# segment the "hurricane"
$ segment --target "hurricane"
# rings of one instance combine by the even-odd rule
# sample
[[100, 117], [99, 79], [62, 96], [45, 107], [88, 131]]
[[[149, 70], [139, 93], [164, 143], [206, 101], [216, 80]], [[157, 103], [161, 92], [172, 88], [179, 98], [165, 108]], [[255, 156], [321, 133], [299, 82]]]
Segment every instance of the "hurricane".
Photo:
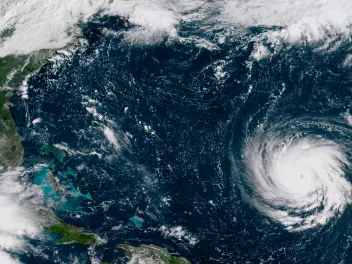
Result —
[[0, 7], [0, 264], [104, 263], [219, 264], [248, 263], [314, 263], [331, 264], [352, 263], [352, 2], [325, 0], [290, 1], [286, 0], [191, 0], [2, 0]]
[[[350, 129], [338, 124], [330, 124], [322, 119], [302, 119], [292, 120], [267, 127], [259, 126], [245, 144], [243, 152], [243, 161], [246, 173], [242, 180], [243, 184], [242, 191], [249, 202], [261, 212], [281, 224], [289, 231], [299, 231], [323, 225], [332, 219], [336, 219], [351, 201], [351, 184], [345, 177], [350, 174], [350, 158], [347, 151], [350, 147]], [[336, 134], [332, 139], [330, 134]]]

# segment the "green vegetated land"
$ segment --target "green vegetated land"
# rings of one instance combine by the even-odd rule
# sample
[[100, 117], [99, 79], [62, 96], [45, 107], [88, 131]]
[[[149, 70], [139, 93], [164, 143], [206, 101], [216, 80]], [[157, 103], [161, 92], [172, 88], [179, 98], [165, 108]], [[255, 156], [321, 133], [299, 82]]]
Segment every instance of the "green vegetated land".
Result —
[[116, 247], [124, 250], [129, 264], [147, 263], [156, 264], [192, 264], [184, 258], [173, 255], [165, 248], [163, 248], [153, 245], [143, 245], [136, 247], [130, 245], [124, 244], [120, 244]]
[[[10, 111], [9, 104], [11, 94], [11, 90], [20, 86], [21, 82], [29, 75], [39, 70], [41, 66], [45, 63], [46, 59], [53, 54], [53, 51], [39, 51], [29, 55], [11, 55], [1, 58], [0, 59], [0, 166], [14, 167], [21, 164], [23, 155], [23, 148], [21, 144], [21, 138], [18, 136], [16, 126]], [[13, 30], [9, 29], [9, 30], [0, 32], [0, 38], [13, 34]]]
[[79, 227], [66, 223], [62, 220], [58, 218], [52, 210], [48, 209], [44, 209], [40, 208], [40, 209], [36, 211], [37, 219], [41, 225], [45, 228], [45, 230], [48, 234], [53, 235], [52, 237], [56, 244], [60, 245], [61, 244], [67, 244], [71, 243], [84, 244], [88, 245], [101, 243], [103, 241], [98, 235], [86, 232], [83, 227]]
[[23, 148], [21, 143], [21, 139], [17, 133], [16, 125], [11, 115], [9, 107], [9, 96], [12, 94], [8, 91], [4, 90], [0, 90], [0, 165], [4, 166], [13, 167], [18, 166], [22, 161], [23, 152]]
[[28, 55], [9, 55], [0, 59], [0, 86], [6, 86], [12, 88], [17, 88], [25, 77], [39, 70], [42, 65], [46, 63], [46, 59], [54, 54], [54, 51], [48, 50], [41, 50]]
[[56, 244], [77, 243], [82, 244], [94, 244], [98, 243], [99, 238], [97, 235], [90, 233], [85, 233], [83, 227], [79, 227], [62, 222], [59, 222], [54, 225], [46, 227], [46, 230], [50, 233], [59, 235], [62, 238], [59, 238], [56, 242]]
[[[42, 50], [26, 55], [10, 55], [0, 58], [0, 166], [14, 167], [21, 164], [24, 150], [14, 121], [9, 107], [12, 90], [19, 87], [24, 79], [30, 75], [36, 72], [46, 63], [48, 58], [52, 57], [56, 51], [52, 50]], [[55, 242], [58, 244], [70, 243], [91, 244], [95, 244], [99, 242], [100, 238], [94, 234], [84, 232], [84, 228], [68, 224], [61, 221], [51, 212], [42, 212], [42, 217], [51, 223], [51, 225], [45, 224], [47, 232], [58, 235], [60, 238]], [[10, 28], [0, 31], [0, 44], [7, 38], [13, 35], [15, 29]], [[54, 155], [59, 155], [55, 151]], [[46, 148], [44, 151], [48, 151]]]

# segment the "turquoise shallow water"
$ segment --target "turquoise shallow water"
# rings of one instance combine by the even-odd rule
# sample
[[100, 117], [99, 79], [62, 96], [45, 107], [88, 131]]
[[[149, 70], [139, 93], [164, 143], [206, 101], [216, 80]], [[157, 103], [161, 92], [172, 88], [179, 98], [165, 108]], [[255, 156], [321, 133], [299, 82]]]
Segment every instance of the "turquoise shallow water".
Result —
[[[263, 128], [263, 138], [271, 133], [284, 139], [303, 137], [324, 137], [344, 147], [347, 160], [351, 161], [350, 139], [351, 131], [345, 117], [350, 112], [352, 97], [351, 71], [341, 66], [349, 50], [347, 43], [328, 53], [317, 51], [313, 45], [284, 45], [278, 53], [260, 62], [250, 58], [254, 45], [251, 37], [259, 33], [263, 28], [252, 28], [242, 36], [234, 34], [214, 51], [191, 43], [168, 39], [155, 45], [131, 45], [123, 41], [120, 34], [105, 34], [108, 30], [119, 33], [132, 28], [119, 18], [105, 17], [87, 24], [83, 29], [88, 45], [79, 49], [71, 56], [54, 65], [47, 65], [37, 74], [30, 78], [28, 92], [30, 100], [15, 99], [14, 114], [20, 135], [24, 137], [25, 155], [24, 166], [31, 168], [35, 164], [48, 164], [32, 175], [34, 183], [41, 186], [48, 202], [55, 201], [51, 205], [59, 217], [70, 223], [82, 226], [103, 238], [107, 242], [90, 248], [80, 245], [58, 246], [48, 242], [35, 242], [41, 253], [21, 254], [24, 263], [71, 263], [75, 256], [82, 263], [89, 263], [92, 254], [105, 261], [119, 263], [120, 251], [115, 248], [117, 243], [154, 244], [168, 248], [195, 263], [348, 263], [352, 261], [351, 241], [351, 209], [349, 205], [338, 216], [333, 215], [326, 224], [298, 232], [288, 232], [282, 224], [256, 208], [251, 201], [256, 201], [270, 207], [248, 181], [248, 168], [242, 156], [246, 145], [256, 134], [259, 127]], [[179, 30], [181, 37], [196, 36], [216, 43], [216, 35], [225, 32], [204, 33], [185, 23]], [[299, 212], [294, 216], [308, 217], [325, 208], [323, 204], [314, 211]], [[47, 180], [48, 170], [60, 181], [56, 186]], [[43, 121], [35, 126], [28, 125], [28, 121], [38, 117]], [[350, 183], [351, 175], [349, 166], [344, 166], [345, 177]], [[64, 152], [51, 147], [58, 144], [69, 151]], [[283, 203], [276, 208], [288, 211]], [[219, 69], [224, 73], [220, 79], [217, 73]]]
[[[91, 195], [88, 193], [84, 194], [79, 191], [74, 185], [71, 181], [71, 177], [76, 177], [77, 173], [73, 168], [67, 167], [65, 171], [61, 171], [61, 169], [65, 169], [65, 166], [59, 166], [54, 163], [56, 160], [60, 163], [64, 161], [64, 157], [63, 152], [58, 149], [51, 147], [48, 155], [52, 154], [54, 160], [48, 165], [41, 166], [36, 172], [33, 173], [33, 183], [39, 187], [43, 192], [45, 199], [49, 202], [53, 202], [55, 205], [55, 209], [59, 211], [80, 211], [80, 207], [82, 202], [88, 200], [93, 200]], [[39, 151], [43, 156], [44, 154], [41, 148]], [[59, 167], [58, 171], [55, 167]]]

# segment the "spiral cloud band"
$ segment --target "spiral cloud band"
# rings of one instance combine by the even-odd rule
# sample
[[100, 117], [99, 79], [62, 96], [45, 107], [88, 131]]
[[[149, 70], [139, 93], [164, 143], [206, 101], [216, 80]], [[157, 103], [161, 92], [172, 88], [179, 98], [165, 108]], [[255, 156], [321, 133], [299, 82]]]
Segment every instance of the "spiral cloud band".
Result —
[[[340, 215], [351, 200], [351, 184], [346, 178], [346, 172], [350, 164], [343, 146], [321, 135], [312, 135], [306, 132], [302, 133], [295, 131], [287, 136], [277, 130], [257, 133], [249, 140], [244, 148], [243, 159], [246, 170], [242, 191], [250, 203], [260, 211], [285, 227], [288, 231], [299, 231], [325, 224], [328, 220]], [[328, 128], [329, 132], [334, 133], [334, 126]]]

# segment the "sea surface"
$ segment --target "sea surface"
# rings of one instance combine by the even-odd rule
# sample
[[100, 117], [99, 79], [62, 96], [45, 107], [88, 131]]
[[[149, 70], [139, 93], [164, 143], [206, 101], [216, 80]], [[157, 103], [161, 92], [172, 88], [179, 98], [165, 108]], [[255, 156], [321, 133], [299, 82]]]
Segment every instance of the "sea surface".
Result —
[[[251, 27], [244, 33], [222, 27], [209, 31], [193, 23], [180, 23], [177, 37], [164, 36], [158, 43], [137, 44], [126, 41], [123, 34], [135, 26], [123, 17], [106, 15], [94, 18], [82, 26], [84, 44], [75, 50], [44, 66], [27, 81], [27, 100], [19, 93], [14, 95], [11, 109], [25, 148], [24, 166], [30, 182], [42, 187], [46, 205], [67, 223], [83, 226], [87, 231], [98, 235], [105, 241], [102, 245], [88, 246], [75, 244], [55, 245], [49, 238], [30, 241], [31, 249], [15, 254], [22, 263], [93, 263], [92, 259], [118, 264], [122, 252], [114, 247], [124, 242], [133, 245], [152, 244], [167, 248], [194, 263], [352, 263], [351, 193], [352, 93], [352, 72], [345, 59], [350, 52], [350, 42], [337, 35], [333, 43], [340, 41], [336, 48], [320, 49], [322, 42], [293, 44], [283, 42], [276, 49], [267, 41], [254, 39], [268, 28]], [[45, 188], [42, 176], [51, 170], [66, 191], [58, 195], [57, 190]], [[43, 154], [45, 147], [54, 153]]]

